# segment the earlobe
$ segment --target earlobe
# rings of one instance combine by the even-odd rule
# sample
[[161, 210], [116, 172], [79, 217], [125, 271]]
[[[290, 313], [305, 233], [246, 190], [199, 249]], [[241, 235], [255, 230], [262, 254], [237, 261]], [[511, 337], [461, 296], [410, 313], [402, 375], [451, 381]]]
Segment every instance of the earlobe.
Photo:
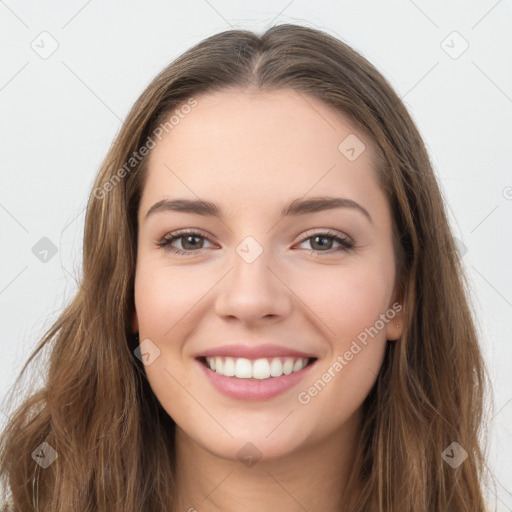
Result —
[[404, 317], [403, 305], [399, 301], [395, 301], [390, 307], [387, 312], [386, 316], [388, 316], [389, 320], [386, 326], [386, 338], [388, 341], [400, 339], [403, 333]]
[[136, 334], [139, 330], [137, 312], [136, 314], [136, 310], [134, 310], [132, 318], [132, 331]]
[[404, 291], [400, 286], [399, 282], [396, 282], [391, 302], [388, 307], [386, 314], [389, 320], [386, 326], [386, 339], [389, 341], [400, 339], [403, 333], [404, 321], [404, 307], [403, 303]]
[[403, 329], [402, 323], [398, 322], [395, 317], [395, 319], [394, 320], [389, 322], [386, 329], [386, 338], [388, 341], [392, 341], [400, 339]]

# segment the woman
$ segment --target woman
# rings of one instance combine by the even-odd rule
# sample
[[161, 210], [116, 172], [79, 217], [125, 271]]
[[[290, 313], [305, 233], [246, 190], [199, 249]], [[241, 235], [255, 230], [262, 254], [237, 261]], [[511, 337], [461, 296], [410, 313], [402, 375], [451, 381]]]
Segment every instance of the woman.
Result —
[[48, 332], [27, 363], [45, 346], [52, 344], [46, 385], [17, 408], [2, 437], [1, 471], [16, 510], [174, 511], [255, 510], [392, 511], [484, 511], [481, 485], [483, 462], [478, 436], [481, 417], [484, 370], [460, 264], [442, 200], [422, 139], [398, 96], [374, 67], [345, 44], [323, 32], [295, 25], [279, 25], [260, 35], [234, 29], [203, 40], [162, 71], [137, 100], [98, 173], [88, 204], [84, 237], [83, 278], [75, 298]]

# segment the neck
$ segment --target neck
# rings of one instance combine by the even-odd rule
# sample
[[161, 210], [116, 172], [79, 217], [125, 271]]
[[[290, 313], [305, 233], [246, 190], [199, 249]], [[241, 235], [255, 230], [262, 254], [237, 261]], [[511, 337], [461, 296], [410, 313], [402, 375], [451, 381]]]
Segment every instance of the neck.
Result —
[[353, 467], [360, 423], [359, 415], [354, 415], [342, 428], [317, 442], [304, 443], [294, 452], [273, 460], [267, 460], [263, 457], [249, 468], [236, 459], [219, 457], [196, 443], [177, 425], [175, 438], [177, 469], [177, 489], [176, 512], [228, 512], [274, 510], [289, 512], [320, 510], [327, 512], [337, 512], [349, 509], [349, 502], [356, 497], [353, 492], [349, 497], [346, 486]]

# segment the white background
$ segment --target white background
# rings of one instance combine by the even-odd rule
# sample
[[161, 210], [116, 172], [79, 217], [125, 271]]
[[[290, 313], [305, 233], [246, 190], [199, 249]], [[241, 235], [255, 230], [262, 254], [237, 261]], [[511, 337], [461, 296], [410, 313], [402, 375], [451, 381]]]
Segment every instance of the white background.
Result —
[[[157, 72], [188, 48], [212, 34], [232, 28], [252, 29], [262, 33], [268, 25], [290, 22], [323, 29], [352, 46], [377, 67], [404, 100], [426, 142], [447, 203], [454, 232], [465, 247], [464, 262], [471, 283], [481, 336], [494, 387], [494, 411], [489, 415], [491, 430], [489, 462], [496, 476], [496, 491], [489, 490], [489, 501], [500, 511], [512, 511], [512, 379], [511, 375], [512, 287], [511, 243], [512, 181], [510, 166], [512, 159], [512, 6], [510, 0], [456, 1], [291, 1], [239, 2], [224, 0], [121, 2], [90, 0], [27, 3], [14, 0], [0, 1], [0, 140], [1, 184], [0, 193], [0, 349], [0, 387], [2, 399], [44, 331], [51, 325], [76, 290], [75, 277], [79, 276], [84, 209], [94, 176], [131, 105]], [[32, 248], [42, 237], [48, 237], [59, 251], [44, 264], [32, 253]], [[55, 52], [43, 59], [33, 48], [46, 51], [59, 44]], [[6, 423], [5, 411], [0, 414], [0, 422]], [[465, 40], [469, 46], [459, 57]]]

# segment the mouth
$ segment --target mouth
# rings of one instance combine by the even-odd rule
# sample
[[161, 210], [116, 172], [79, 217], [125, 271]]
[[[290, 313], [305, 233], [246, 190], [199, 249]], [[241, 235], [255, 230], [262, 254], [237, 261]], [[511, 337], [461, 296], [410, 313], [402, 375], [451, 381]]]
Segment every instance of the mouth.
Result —
[[306, 357], [274, 357], [254, 359], [230, 357], [223, 356], [209, 357], [201, 356], [196, 359], [210, 372], [223, 377], [248, 381], [262, 381], [279, 379], [299, 373], [310, 367], [317, 361], [316, 357], [304, 358]]
[[205, 377], [207, 382], [218, 392], [231, 399], [246, 401], [266, 401], [277, 397], [294, 388], [311, 374], [318, 359], [314, 357], [280, 356], [253, 359], [224, 356], [200, 356], [195, 358], [199, 370]]

